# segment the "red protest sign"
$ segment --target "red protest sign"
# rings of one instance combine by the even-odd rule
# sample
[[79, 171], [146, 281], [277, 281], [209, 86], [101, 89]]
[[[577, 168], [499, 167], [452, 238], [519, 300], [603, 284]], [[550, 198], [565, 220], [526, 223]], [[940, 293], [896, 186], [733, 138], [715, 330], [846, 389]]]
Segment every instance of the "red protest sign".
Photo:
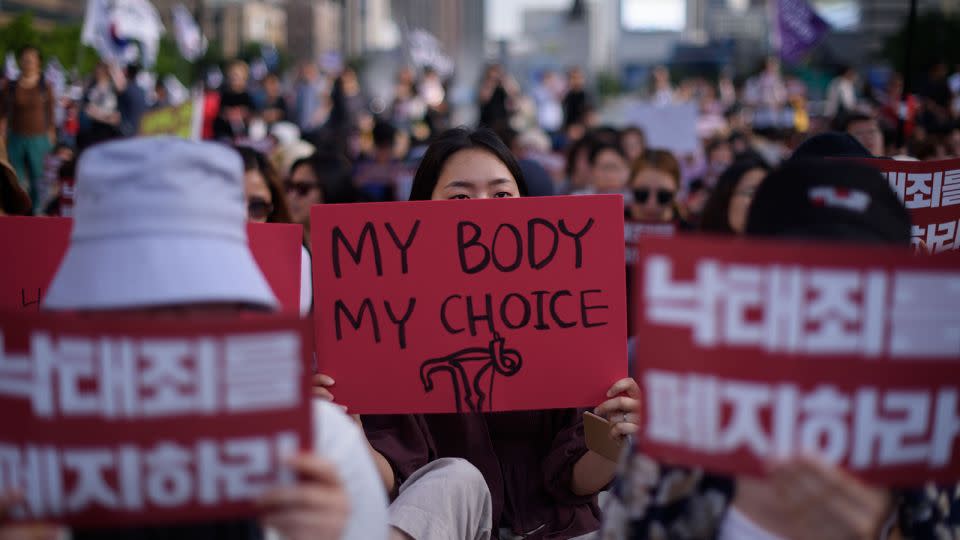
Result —
[[664, 223], [659, 222], [626, 221], [624, 227], [624, 236], [626, 247], [625, 256], [626, 264], [631, 266], [635, 264], [639, 258], [639, 243], [642, 238], [648, 236], [656, 236], [660, 237], [669, 236], [673, 236], [676, 232], [676, 224], [671, 222]]
[[55, 274], [66, 251], [69, 239], [72, 220], [65, 218], [48, 218], [13, 216], [0, 216], [0, 253], [5, 253], [5, 261], [0, 267], [0, 309], [39, 311], [41, 300]]
[[316, 342], [321, 371], [334, 377], [336, 401], [361, 414], [469, 412], [596, 406], [612, 383], [625, 375], [625, 308], [622, 203], [618, 196], [596, 196], [482, 201], [450, 201], [314, 206], [311, 217], [314, 264]]
[[[39, 311], [41, 301], [59, 266], [68, 246], [72, 220], [67, 218], [5, 217], [0, 217], [0, 252], [8, 254], [12, 264], [0, 265], [0, 309]], [[281, 304], [283, 312], [299, 313], [301, 271], [300, 266], [302, 229], [300, 225], [248, 223], [247, 229], [250, 247], [256, 261]]]
[[912, 231], [912, 241], [915, 246], [923, 241], [932, 253], [941, 253], [947, 251], [960, 249], [960, 159], [920, 162], [899, 161], [886, 159], [868, 159], [863, 161], [884, 173], [897, 195], [910, 212], [913, 224]]
[[639, 447], [653, 458], [735, 474], [760, 472], [765, 459], [810, 452], [876, 483], [914, 485], [929, 480], [952, 482], [960, 478], [957, 436], [960, 431], [960, 275], [956, 258], [915, 257], [901, 249], [840, 245], [677, 237], [645, 240], [636, 283], [637, 348], [634, 375], [643, 390], [645, 419]]
[[9, 515], [15, 520], [60, 522], [83, 527], [139, 525], [252, 516], [256, 497], [271, 486], [294, 483], [293, 473], [279, 465], [280, 459], [311, 446], [308, 328], [299, 319], [287, 316], [234, 319], [81, 318], [66, 315], [0, 312], [0, 410], [5, 411], [4, 427], [0, 434], [0, 494], [16, 490], [25, 498]]

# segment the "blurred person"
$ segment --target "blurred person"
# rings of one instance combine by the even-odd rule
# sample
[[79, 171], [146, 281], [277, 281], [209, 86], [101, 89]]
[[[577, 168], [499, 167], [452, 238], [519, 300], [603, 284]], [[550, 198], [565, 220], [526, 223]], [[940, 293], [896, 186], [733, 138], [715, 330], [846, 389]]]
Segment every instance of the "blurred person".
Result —
[[424, 68], [422, 77], [418, 85], [418, 93], [420, 101], [427, 107], [424, 117], [428, 136], [437, 134], [446, 129], [449, 124], [450, 111], [447, 96], [446, 84], [437, 71], [430, 66]]
[[861, 113], [853, 113], [847, 115], [842, 126], [842, 130], [852, 136], [859, 142], [875, 157], [880, 157], [885, 155], [885, 149], [884, 136], [877, 120], [874, 116]]
[[837, 118], [841, 123], [845, 116], [857, 112], [858, 108], [858, 103], [856, 86], [858, 77], [855, 69], [848, 65], [842, 67], [838, 76], [829, 83], [824, 111], [824, 116], [830, 119]]
[[[237, 147], [244, 166], [244, 195], [247, 206], [247, 221], [262, 223], [293, 223], [287, 205], [279, 177], [275, 169], [263, 154], [249, 147]], [[301, 316], [309, 315], [312, 304], [312, 286], [311, 255], [305, 244], [301, 244], [301, 267], [299, 308]]]
[[298, 78], [294, 88], [295, 96], [295, 120], [304, 134], [308, 133], [318, 128], [325, 123], [329, 109], [327, 101], [328, 90], [326, 82], [316, 65], [311, 62], [305, 62], [301, 65]]
[[770, 130], [780, 128], [784, 108], [787, 102], [787, 90], [783, 79], [779, 59], [770, 56], [765, 62], [763, 70], [753, 80], [754, 90], [752, 97], [752, 103], [756, 108], [753, 119], [753, 127], [758, 130]]
[[721, 174], [704, 208], [700, 222], [700, 230], [708, 232], [743, 235], [745, 231], [749, 208], [757, 189], [771, 169], [762, 161], [750, 158], [736, 161]]
[[[390, 508], [390, 523], [406, 535], [397, 538], [538, 539], [580, 537], [594, 532], [600, 524], [596, 496], [613, 476], [615, 464], [585, 448], [580, 410], [571, 409], [486, 414], [388, 415], [366, 415], [360, 418], [389, 493], [399, 493]], [[480, 200], [517, 198], [528, 194], [521, 170], [505, 145], [489, 130], [453, 129], [439, 136], [427, 152], [416, 174], [410, 200]], [[610, 436], [618, 440], [638, 431], [639, 387], [629, 378], [614, 383], [594, 413], [612, 421]], [[314, 389], [328, 394], [336, 386], [329, 380]]]
[[117, 89], [111, 76], [109, 67], [105, 63], [101, 62], [95, 67], [92, 81], [85, 89], [82, 101], [83, 105], [81, 121], [81, 131], [77, 138], [97, 141], [111, 138], [119, 134], [119, 129], [121, 118], [118, 109]]
[[396, 200], [396, 188], [400, 176], [406, 172], [406, 166], [396, 157], [397, 135], [397, 129], [391, 124], [382, 120], [377, 120], [373, 128], [373, 150], [371, 155], [363, 156], [356, 164], [354, 174], [354, 184], [373, 201], [387, 201]]
[[[591, 194], [626, 194], [627, 184], [630, 178], [630, 164], [623, 148], [616, 142], [601, 142], [594, 145], [590, 150], [588, 156], [590, 167], [590, 182], [588, 188], [582, 193]], [[629, 204], [629, 198], [625, 197], [625, 204]]]
[[541, 76], [539, 82], [533, 90], [532, 96], [536, 104], [537, 112], [537, 125], [551, 137], [551, 147], [561, 131], [563, 126], [564, 115], [562, 102], [564, 89], [564, 84], [558, 73], [552, 70], [546, 70]]
[[286, 122], [289, 118], [288, 109], [285, 98], [282, 94], [280, 80], [278, 76], [274, 73], [268, 73], [262, 82], [262, 94], [261, 101], [259, 105], [259, 113], [266, 124], [270, 126], [280, 122]]
[[691, 228], [697, 228], [700, 223], [704, 209], [711, 195], [711, 187], [707, 185], [703, 178], [695, 178], [689, 182], [682, 204], [678, 204], [678, 212], [686, 224]]
[[923, 110], [919, 120], [928, 131], [939, 133], [943, 131], [948, 127], [951, 120], [952, 93], [947, 79], [948, 71], [947, 64], [942, 61], [936, 61], [930, 67], [926, 78], [922, 83], [918, 93], [922, 98]]
[[54, 112], [55, 100], [52, 88], [46, 81], [41, 70], [42, 62], [38, 47], [30, 45], [21, 48], [16, 55], [21, 77], [7, 83], [0, 97], [0, 136], [7, 151], [7, 157], [25, 191], [30, 195], [34, 211], [39, 211], [41, 205], [39, 187], [43, 174], [43, 160], [56, 142], [56, 129]]
[[398, 72], [394, 90], [393, 100], [389, 108], [388, 116], [395, 127], [400, 130], [406, 132], [412, 131], [415, 124], [423, 124], [426, 111], [426, 106], [417, 93], [414, 71], [409, 67], [404, 67]]
[[249, 125], [255, 106], [252, 96], [248, 90], [249, 68], [247, 64], [240, 60], [234, 60], [227, 67], [226, 86], [220, 90], [219, 112], [213, 126], [214, 138], [218, 140], [233, 141], [247, 136]]
[[[765, 477], [718, 475], [691, 468], [652, 463], [636, 446], [620, 466], [625, 473], [615, 482], [613, 502], [606, 507], [603, 538], [621, 540], [676, 535], [681, 531], [695, 531], [696, 538], [751, 539], [810, 538], [896, 538], [911, 539], [949, 537], [960, 519], [953, 485], [946, 489], [928, 484], [925, 489], [887, 490], [861, 481], [839, 467], [828, 465], [814, 456], [784, 456], [771, 464]], [[861, 164], [836, 160], [796, 158], [789, 161], [761, 182], [747, 215], [746, 236], [797, 241], [825, 241], [910, 247], [910, 216], [879, 171]], [[868, 208], [824, 205], [812, 199], [812, 189], [821, 186], [838, 190], [863, 192]], [[830, 146], [819, 142], [820, 158], [831, 155]]]
[[584, 135], [568, 146], [566, 154], [565, 177], [565, 193], [574, 193], [586, 189], [590, 183], [591, 173], [589, 159], [590, 150], [595, 141], [588, 135]]
[[[44, 310], [80, 313], [87, 317], [101, 316], [187, 319], [193, 317], [228, 320], [248, 314], [274, 312], [279, 305], [249, 249], [246, 232], [241, 160], [233, 150], [218, 144], [193, 142], [169, 137], [120, 140], [89, 149], [78, 161], [79, 195], [68, 249], [43, 301]], [[312, 401], [312, 440], [305, 444], [314, 450], [287, 457], [287, 464], [297, 475], [297, 484], [269, 489], [258, 497], [256, 516], [229, 520], [93, 530], [75, 529], [68, 534], [75, 540], [100, 538], [125, 539], [262, 538], [268, 529], [288, 540], [324, 539], [381, 540], [387, 538], [386, 503], [382, 487], [358, 426], [338, 408], [319, 400]], [[17, 536], [16, 525], [0, 528], [0, 535]], [[10, 505], [19, 502], [9, 493], [0, 493], [0, 499]], [[60, 536], [52, 524], [40, 532]], [[3, 522], [6, 508], [0, 508], [0, 526]]]
[[536, 197], [543, 196], [550, 196], [555, 194], [554, 184], [550, 174], [541, 162], [534, 158], [541, 156], [549, 150], [550, 143], [545, 134], [538, 130], [530, 131], [520, 134], [512, 128], [507, 127], [498, 131], [497, 135], [515, 157], [527, 185], [528, 195]]
[[706, 160], [706, 169], [704, 177], [705, 183], [709, 186], [713, 186], [719, 177], [734, 161], [735, 156], [733, 148], [728, 140], [718, 137], [707, 142], [705, 146]]
[[154, 99], [150, 109], [155, 110], [166, 108], [171, 106], [170, 96], [165, 84], [162, 80], [157, 80], [154, 86]]
[[670, 78], [669, 70], [664, 65], [657, 65], [652, 72], [652, 83], [651, 96], [652, 102], [656, 105], [668, 105], [674, 102], [674, 90]]
[[368, 99], [361, 86], [356, 72], [352, 67], [347, 67], [342, 72], [339, 78], [344, 101], [347, 112], [347, 124], [352, 128], [368, 129], [373, 126], [368, 126], [371, 120], [371, 116], [368, 103]]
[[572, 139], [580, 138], [570, 135], [570, 129], [578, 125], [581, 130], [586, 128], [589, 124], [588, 119], [589, 112], [592, 107], [591, 100], [586, 90], [586, 80], [583, 71], [578, 67], [573, 67], [568, 71], [567, 78], [568, 87], [562, 102], [564, 114], [563, 128], [568, 137]]
[[516, 86], [503, 72], [502, 68], [498, 65], [491, 65], [486, 68], [478, 93], [479, 103], [479, 126], [487, 127], [495, 131], [509, 126], [510, 119], [513, 113], [518, 92]]
[[627, 156], [629, 163], [633, 163], [643, 156], [646, 150], [646, 137], [642, 128], [638, 126], [629, 126], [620, 131], [620, 142]]
[[117, 111], [120, 117], [119, 129], [122, 136], [131, 137], [139, 134], [141, 119], [147, 108], [146, 95], [142, 87], [138, 84], [137, 79], [140, 72], [140, 66], [134, 63], [127, 65], [124, 69], [111, 65], [109, 69], [112, 80], [117, 93]]
[[629, 208], [631, 217], [637, 221], [666, 223], [675, 221], [679, 218], [676, 206], [676, 199], [680, 186], [680, 164], [670, 151], [654, 149], [648, 151], [643, 158], [634, 164], [629, 172], [629, 187], [633, 195], [633, 201]]
[[19, 182], [15, 171], [11, 165], [5, 161], [0, 160], [0, 216], [13, 215], [30, 215], [32, 210], [32, 204], [29, 195], [21, 186]]
[[960, 158], [960, 126], [953, 128], [949, 134], [946, 141], [946, 151], [949, 156], [953, 158]]
[[292, 222], [300, 224], [304, 227], [304, 237], [309, 241], [310, 225], [310, 207], [317, 204], [326, 204], [359, 202], [363, 199], [353, 185], [351, 173], [352, 166], [346, 158], [339, 154], [326, 151], [321, 151], [296, 161], [291, 167], [289, 175], [284, 184], [287, 204]]

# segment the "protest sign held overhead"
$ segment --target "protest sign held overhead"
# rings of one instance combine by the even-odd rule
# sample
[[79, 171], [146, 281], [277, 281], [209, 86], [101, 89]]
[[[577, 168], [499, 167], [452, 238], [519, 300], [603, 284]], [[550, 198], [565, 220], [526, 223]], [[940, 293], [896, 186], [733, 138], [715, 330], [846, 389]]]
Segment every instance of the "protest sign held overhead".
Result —
[[884, 173], [893, 189], [909, 211], [913, 222], [912, 233], [912, 243], [918, 246], [922, 241], [931, 253], [935, 254], [960, 249], [960, 159], [921, 162], [899, 161], [880, 159], [862, 160]]
[[622, 200], [614, 196], [474, 201], [438, 201], [382, 204], [313, 206], [312, 213], [316, 337], [320, 371], [335, 378], [337, 402], [360, 414], [478, 412], [592, 406], [602, 400], [611, 381], [624, 376], [626, 327]]
[[23, 501], [12, 508], [9, 518], [27, 521], [53, 521], [82, 527], [147, 525], [252, 516], [255, 511], [254, 501], [266, 488], [294, 483], [296, 477], [279, 462], [313, 445], [307, 367], [310, 356], [308, 329], [295, 317], [230, 319], [105, 317], [83, 318], [68, 315], [4, 312], [0, 314], [0, 405], [8, 416], [0, 433], [0, 493], [23, 493]]
[[769, 459], [811, 453], [870, 481], [888, 485], [918, 485], [928, 480], [953, 482], [959, 479], [960, 389], [960, 274], [956, 258], [915, 257], [903, 249], [678, 237], [670, 239], [645, 238], [636, 280], [637, 355], [634, 374], [644, 393], [644, 420], [640, 446], [651, 458], [733, 474], [759, 473]]
[[[15, 264], [0, 265], [0, 310], [22, 310], [39, 311], [43, 297], [66, 251], [73, 220], [65, 218], [38, 218], [3, 216], [0, 220], [0, 251], [11, 254]], [[247, 235], [252, 253], [285, 313], [299, 313], [301, 243], [302, 231], [300, 225], [247, 223]], [[35, 248], [44, 245], [44, 250]]]

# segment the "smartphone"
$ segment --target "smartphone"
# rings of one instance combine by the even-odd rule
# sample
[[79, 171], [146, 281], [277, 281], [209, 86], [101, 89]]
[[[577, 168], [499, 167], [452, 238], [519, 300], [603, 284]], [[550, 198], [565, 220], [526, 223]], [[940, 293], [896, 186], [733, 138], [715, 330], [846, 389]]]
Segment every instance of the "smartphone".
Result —
[[612, 425], [609, 421], [588, 411], [583, 413], [583, 419], [585, 440], [587, 448], [597, 454], [604, 457], [609, 460], [615, 462], [619, 461], [625, 441], [625, 439], [614, 439], [610, 436], [610, 432]]

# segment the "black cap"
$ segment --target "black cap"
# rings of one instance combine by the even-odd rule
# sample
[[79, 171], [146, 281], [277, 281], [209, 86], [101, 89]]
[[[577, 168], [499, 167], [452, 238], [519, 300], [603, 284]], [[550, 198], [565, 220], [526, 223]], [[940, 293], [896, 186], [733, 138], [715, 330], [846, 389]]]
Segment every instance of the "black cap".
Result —
[[766, 178], [756, 192], [749, 212], [746, 234], [754, 236], [775, 236], [909, 245], [911, 237], [911, 224], [909, 214], [897, 197], [882, 174], [870, 167], [854, 161], [792, 158]]
[[834, 132], [828, 132], [813, 136], [805, 141], [795, 150], [790, 159], [824, 158], [833, 157], [864, 158], [875, 157], [860, 142], [848, 133]]

